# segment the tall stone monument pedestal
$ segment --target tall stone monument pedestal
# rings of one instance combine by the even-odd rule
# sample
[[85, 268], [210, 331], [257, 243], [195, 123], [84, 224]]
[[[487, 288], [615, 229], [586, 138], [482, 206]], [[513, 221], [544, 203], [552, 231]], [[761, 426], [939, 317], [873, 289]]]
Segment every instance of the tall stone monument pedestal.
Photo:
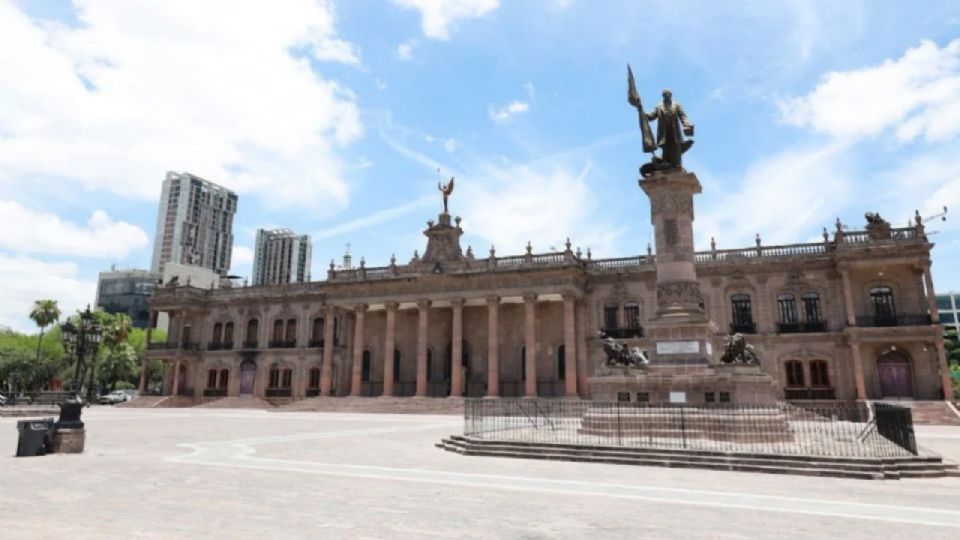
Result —
[[771, 377], [763, 372], [757, 364], [720, 364], [721, 351], [715, 350], [714, 341], [719, 336], [719, 328], [706, 314], [694, 263], [693, 221], [694, 217], [693, 196], [702, 190], [696, 175], [681, 168], [655, 172], [639, 180], [640, 187], [650, 199], [651, 219], [655, 233], [657, 281], [655, 316], [645, 324], [645, 334], [652, 347], [647, 353], [648, 365], [633, 367], [602, 367], [588, 381], [593, 399], [605, 401], [635, 401], [655, 403], [732, 403], [773, 404], [777, 398], [777, 386]]

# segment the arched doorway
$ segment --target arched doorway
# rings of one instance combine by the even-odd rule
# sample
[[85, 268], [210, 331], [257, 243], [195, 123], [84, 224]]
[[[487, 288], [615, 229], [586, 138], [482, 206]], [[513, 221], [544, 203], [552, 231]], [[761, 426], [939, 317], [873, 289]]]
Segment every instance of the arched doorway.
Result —
[[253, 395], [256, 371], [256, 363], [250, 360], [246, 360], [241, 364], [240, 375], [240, 386], [239, 395], [244, 396], [248, 396]]
[[912, 397], [913, 391], [911, 372], [909, 360], [906, 355], [899, 351], [893, 350], [878, 357], [876, 363], [881, 395], [883, 397]]

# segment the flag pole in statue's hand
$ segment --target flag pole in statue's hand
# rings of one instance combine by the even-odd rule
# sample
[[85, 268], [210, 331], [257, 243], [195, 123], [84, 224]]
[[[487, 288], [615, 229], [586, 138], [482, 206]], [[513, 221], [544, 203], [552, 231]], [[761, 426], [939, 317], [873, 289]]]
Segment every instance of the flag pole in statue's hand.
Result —
[[636, 89], [634, 77], [630, 66], [628, 63], [628, 102], [638, 110], [640, 127], [643, 141], [643, 150], [652, 154], [655, 150], [656, 146], [650, 125], [646, 115], [643, 110], [640, 97]]

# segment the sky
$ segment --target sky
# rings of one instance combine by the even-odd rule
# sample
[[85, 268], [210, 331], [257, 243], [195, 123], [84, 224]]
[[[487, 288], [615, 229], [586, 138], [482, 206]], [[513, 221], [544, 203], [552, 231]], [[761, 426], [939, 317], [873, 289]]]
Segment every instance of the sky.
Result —
[[[442, 209], [436, 181], [457, 177], [450, 212], [462, 217], [463, 241], [477, 256], [521, 254], [528, 240], [536, 253], [562, 249], [566, 239], [596, 258], [644, 254], [651, 239], [649, 204], [637, 186], [638, 167], [645, 162], [635, 111], [626, 101], [626, 65], [631, 63], [645, 107], [653, 107], [668, 87], [696, 126], [695, 144], [683, 160], [704, 186], [695, 203], [697, 249], [708, 249], [712, 236], [720, 249], [753, 245], [757, 232], [765, 245], [814, 241], [839, 218], [850, 229], [862, 229], [867, 210], [903, 227], [917, 209], [928, 218], [960, 202], [960, 4], [935, 1], [755, 1], [527, 0], [286, 0], [282, 2], [223, 0], [0, 0], [0, 325], [34, 332], [27, 315], [34, 299], [55, 298], [67, 313], [94, 301], [98, 273], [111, 268], [149, 268], [161, 183], [167, 171], [189, 172], [228, 187], [239, 195], [232, 274], [250, 276], [255, 232], [260, 227], [285, 227], [313, 236], [313, 277], [323, 279], [331, 259], [339, 261], [349, 245], [355, 262], [385, 266], [393, 253], [402, 264], [425, 246], [424, 227]], [[930, 220], [936, 290], [960, 290], [960, 216], [948, 211], [947, 220]]]

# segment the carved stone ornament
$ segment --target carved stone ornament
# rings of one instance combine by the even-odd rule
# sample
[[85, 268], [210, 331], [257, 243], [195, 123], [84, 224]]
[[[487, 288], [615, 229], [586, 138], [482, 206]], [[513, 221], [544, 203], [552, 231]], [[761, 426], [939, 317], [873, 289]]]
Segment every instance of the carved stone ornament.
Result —
[[651, 207], [652, 213], [663, 213], [665, 212], [673, 214], [691, 213], [693, 209], [692, 195], [683, 193], [669, 192], [654, 193], [650, 197]]
[[693, 281], [677, 281], [658, 284], [657, 289], [657, 301], [658, 307], [664, 307], [674, 305], [700, 305], [703, 301], [703, 297], [697, 282]]

